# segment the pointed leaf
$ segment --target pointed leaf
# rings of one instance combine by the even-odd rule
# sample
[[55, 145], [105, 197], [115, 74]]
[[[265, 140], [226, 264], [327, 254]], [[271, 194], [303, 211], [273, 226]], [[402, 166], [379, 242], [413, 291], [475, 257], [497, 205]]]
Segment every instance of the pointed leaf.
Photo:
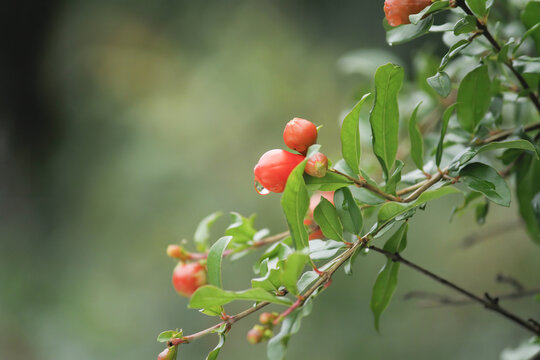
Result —
[[420, 106], [422, 102], [418, 103], [413, 112], [409, 121], [408, 127], [409, 129], [409, 136], [411, 145], [411, 149], [410, 153], [413, 160], [418, 169], [422, 171], [424, 163], [423, 162], [423, 156], [424, 148], [422, 135], [417, 123], [417, 113]]
[[210, 284], [220, 288], [222, 287], [221, 268], [222, 261], [223, 257], [223, 253], [232, 238], [231, 236], [224, 236], [215, 242], [210, 249], [207, 258], [208, 282]]
[[336, 207], [337, 213], [345, 231], [349, 232], [353, 234], [359, 235], [362, 230], [363, 224], [363, 220], [361, 212], [352, 195], [350, 190], [347, 188], [341, 188], [334, 193], [334, 203]]
[[370, 120], [372, 131], [373, 150], [381, 165], [386, 178], [388, 178], [389, 172], [393, 165], [397, 153], [398, 143], [399, 118], [398, 97], [398, 93], [402, 85], [404, 76], [404, 72], [402, 67], [389, 63], [378, 68], [375, 75], [375, 99], [373, 107], [370, 114]]
[[517, 163], [516, 168], [516, 194], [519, 205], [519, 212], [526, 225], [527, 231], [531, 239], [539, 245], [540, 245], [540, 219], [539, 219], [532, 200], [537, 198], [540, 191], [540, 160], [530, 155], [525, 155], [522, 160]]
[[510, 204], [511, 195], [510, 190], [504, 179], [500, 176], [496, 170], [489, 166], [482, 163], [471, 163], [464, 167], [460, 172], [460, 178], [470, 189], [484, 194], [490, 200], [502, 206], [508, 207]]
[[426, 79], [428, 84], [442, 97], [446, 97], [450, 94], [451, 90], [451, 80], [448, 74], [443, 71], [439, 71], [433, 76]]
[[[379, 324], [380, 316], [387, 307], [394, 293], [397, 286], [399, 265], [399, 262], [394, 262], [388, 258], [386, 263], [379, 273], [374, 284], [370, 306], [374, 315], [375, 327], [378, 332], [379, 330]], [[384, 245], [384, 250], [393, 253], [402, 252], [406, 245], [406, 237], [409, 223], [405, 222], [401, 226]]]
[[483, 65], [475, 68], [464, 77], [459, 87], [457, 98], [457, 114], [459, 123], [464, 129], [470, 133], [474, 133], [475, 129], [486, 113], [489, 107], [491, 100], [491, 95], [490, 88], [491, 84], [487, 66]]
[[358, 171], [361, 153], [361, 149], [359, 129], [360, 111], [362, 106], [365, 101], [371, 94], [369, 93], [364, 95], [347, 115], [343, 121], [341, 129], [341, 145], [343, 158], [351, 169], [357, 174]]
[[313, 213], [315, 222], [319, 225], [324, 235], [330, 239], [344, 241], [343, 236], [343, 227], [341, 223], [336, 209], [332, 203], [322, 196], [319, 204], [318, 204]]
[[428, 16], [427, 18], [422, 20], [416, 24], [411, 24], [401, 25], [396, 27], [392, 27], [384, 20], [384, 25], [386, 29], [386, 40], [388, 44], [392, 46], [405, 43], [417, 38], [428, 33], [430, 29], [433, 24], [433, 16]]
[[208, 355], [206, 359], [207, 360], [213, 360], [217, 359], [221, 349], [224, 345], [226, 338], [224, 333], [219, 333], [219, 341], [217, 345]]
[[208, 246], [208, 241], [210, 238], [210, 229], [216, 220], [224, 214], [218, 211], [207, 216], [199, 223], [196, 229], [194, 236], [194, 241], [197, 247], [197, 251], [203, 252], [207, 250]]
[[281, 204], [285, 214], [293, 242], [294, 247], [299, 250], [308, 246], [308, 234], [303, 222], [306, 213], [309, 207], [309, 198], [303, 176], [306, 160], [296, 166], [289, 176], [283, 195], [281, 199]]
[[380, 225], [388, 221], [405, 212], [423, 204], [429, 201], [434, 200], [447, 195], [458, 193], [460, 193], [460, 191], [454, 187], [450, 186], [445, 186], [437, 189], [431, 190], [426, 191], [419, 196], [416, 200], [409, 203], [388, 202], [383, 205], [380, 209], [377, 216], [379, 225]]
[[444, 143], [444, 139], [447, 131], [448, 125], [450, 119], [454, 109], [456, 107], [456, 103], [447, 108], [443, 114], [442, 119], [441, 132], [439, 141], [436, 152], [436, 163], [437, 167], [439, 167], [441, 162], [443, 150]]
[[190, 299], [189, 308], [201, 308], [212, 307], [226, 304], [236, 300], [267, 301], [273, 303], [285, 305], [292, 305], [291, 301], [282, 297], [278, 297], [263, 289], [259, 288], [250, 289], [242, 291], [227, 291], [211, 285], [206, 285], [197, 289]]

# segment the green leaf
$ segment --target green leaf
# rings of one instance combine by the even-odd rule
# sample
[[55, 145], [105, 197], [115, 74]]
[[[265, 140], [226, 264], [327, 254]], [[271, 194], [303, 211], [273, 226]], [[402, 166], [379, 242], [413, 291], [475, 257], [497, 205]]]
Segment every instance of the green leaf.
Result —
[[462, 204], [453, 208], [450, 217], [450, 221], [452, 221], [454, 216], [461, 213], [473, 202], [477, 199], [483, 196], [482, 195], [482, 194], [478, 192], [472, 191], [465, 195], [464, 200]]
[[345, 248], [345, 244], [339, 241], [327, 240], [314, 239], [309, 241], [310, 258], [315, 261], [329, 259], [335, 255], [341, 250]]
[[447, 130], [449, 121], [456, 105], [455, 103], [447, 108], [443, 114], [442, 119], [441, 132], [439, 142], [437, 146], [436, 157], [436, 163], [437, 167], [439, 167], [441, 162], [444, 144], [444, 140]]
[[477, 28], [476, 19], [477, 18], [471, 15], [468, 15], [463, 18], [462, 18], [457, 22], [456, 23], [454, 29], [454, 35], [458, 36], [458, 35], [475, 31]]
[[343, 236], [343, 227], [341, 223], [336, 209], [332, 203], [322, 196], [320, 201], [313, 213], [314, 219], [321, 229], [324, 235], [330, 239], [344, 241]]
[[358, 171], [361, 153], [360, 135], [359, 130], [360, 111], [362, 106], [365, 101], [371, 94], [369, 93], [364, 95], [347, 115], [343, 121], [341, 129], [341, 144], [342, 154], [344, 159], [348, 165], [355, 173]]
[[[539, 22], [540, 16], [540, 1], [528, 1], [527, 5], [526, 5], [524, 10], [521, 15], [521, 19], [526, 28], [529, 29], [533, 28]], [[531, 35], [535, 42], [536, 46], [537, 53], [540, 53], [540, 29], [537, 28]]]
[[354, 234], [359, 235], [362, 229], [363, 225], [363, 220], [361, 212], [352, 195], [351, 191], [347, 188], [341, 188], [334, 193], [334, 202], [337, 212], [337, 213], [345, 231]]
[[390, 27], [385, 19], [384, 21], [384, 25], [386, 29], [386, 40], [388, 44], [392, 46], [405, 43], [417, 38], [425, 34], [429, 33], [430, 28], [433, 24], [433, 17], [429, 15], [426, 19], [422, 20], [417, 24], [410, 24], [402, 25], [395, 27]]
[[[540, 36], [540, 21], [533, 26], [528, 29], [521, 38], [519, 42], [514, 48], [512, 52], [515, 56], [518, 50], [527, 38], [536, 34], [537, 32]], [[537, 15], [540, 16], [540, 10]]]
[[466, 0], [466, 2], [469, 7], [472, 11], [477, 17], [482, 18], [487, 15], [487, 11], [486, 0]]
[[314, 177], [306, 174], [304, 175], [305, 183], [308, 189], [313, 190], [330, 191], [334, 191], [340, 188], [350, 185], [354, 184], [354, 182], [349, 180], [343, 176], [329, 171], [327, 171], [325, 176], [321, 178]]
[[299, 307], [291, 313], [283, 320], [279, 333], [269, 340], [267, 348], [267, 356], [269, 360], [285, 360], [286, 351], [291, 336], [295, 334], [300, 330], [302, 319], [310, 314], [312, 310], [312, 296], [307, 299], [303, 306]]
[[523, 150], [530, 151], [537, 155], [535, 146], [529, 141], [522, 139], [516, 140], [507, 140], [496, 142], [492, 142], [488, 144], [477, 147], [469, 148], [460, 154], [453, 160], [449, 166], [449, 168], [456, 169], [462, 166], [468, 162], [472, 159], [477, 155], [484, 152], [489, 151], [500, 149], [518, 149]]
[[417, 121], [417, 112], [422, 102], [418, 103], [413, 112], [409, 121], [408, 127], [409, 131], [409, 135], [411, 146], [410, 154], [415, 164], [419, 170], [423, 171], [424, 162], [423, 161], [423, 157], [424, 147], [422, 135], [418, 126]]
[[533, 199], [537, 197], [540, 192], [540, 160], [530, 155], [525, 155], [522, 160], [516, 164], [516, 194], [519, 205], [519, 212], [526, 225], [527, 231], [531, 239], [535, 242], [540, 245], [540, 221], [533, 205]]
[[449, 186], [445, 186], [437, 189], [425, 191], [414, 201], [408, 203], [388, 202], [383, 205], [380, 209], [377, 216], [379, 225], [381, 225], [386, 222], [407, 211], [423, 204], [429, 201], [451, 194], [460, 193], [460, 191], [454, 187]]
[[159, 342], [167, 342], [175, 338], [179, 338], [183, 336], [183, 334], [182, 330], [169, 330], [167, 331], [162, 332], [158, 335], [157, 340]]
[[439, 67], [439, 71], [441, 71], [447, 66], [448, 62], [458, 54], [464, 49], [471, 44], [471, 41], [465, 39], [461, 39], [451, 46], [448, 52], [444, 56], [441, 61], [441, 63]]
[[475, 214], [476, 221], [479, 225], [483, 225], [485, 223], [485, 219], [487, 215], [489, 208], [489, 201], [487, 200], [483, 202], [478, 204], [477, 203]]
[[297, 287], [297, 282], [305, 266], [309, 262], [309, 257], [306, 253], [300, 252], [293, 252], [287, 259], [284, 263], [280, 273], [281, 284], [293, 295], [299, 295]]
[[399, 115], [398, 100], [398, 93], [402, 85], [404, 76], [404, 72], [402, 67], [389, 63], [378, 68], [375, 75], [375, 99], [373, 107], [370, 114], [370, 121], [372, 130], [373, 150], [381, 165], [386, 178], [388, 178], [388, 173], [393, 166], [398, 146]]
[[392, 174], [388, 180], [387, 181], [385, 186], [385, 190], [386, 192], [391, 194], [396, 195], [396, 189], [397, 185], [401, 180], [401, 172], [404, 165], [404, 164], [401, 160], [397, 160], [395, 163], [396, 165], [394, 170]]
[[281, 204], [285, 214], [293, 242], [295, 248], [299, 250], [308, 246], [308, 234], [303, 222], [306, 213], [309, 207], [309, 198], [303, 176], [306, 160], [305, 160], [297, 166], [290, 174], [286, 184], [285, 190], [281, 199]]
[[510, 190], [504, 179], [500, 176], [496, 170], [489, 166], [482, 163], [471, 163], [464, 167], [460, 172], [460, 178], [471, 190], [479, 192], [483, 194], [492, 201], [502, 206], [508, 207], [510, 204], [511, 195]]
[[190, 308], [204, 308], [224, 305], [233, 301], [238, 300], [265, 301], [288, 306], [292, 304], [290, 300], [282, 297], [278, 297], [260, 288], [255, 288], [242, 291], [227, 291], [216, 287], [212, 285], [205, 285], [196, 290], [196, 292], [191, 297], [189, 305]]
[[[370, 305], [374, 316], [374, 321], [376, 330], [379, 331], [379, 324], [380, 316], [387, 307], [394, 293], [397, 286], [399, 265], [399, 262], [394, 262], [388, 258], [386, 263], [379, 273], [373, 287], [372, 296]], [[409, 223], [405, 222], [401, 226], [384, 245], [384, 250], [393, 253], [402, 252], [406, 245], [406, 237]]]
[[224, 236], [215, 242], [210, 249], [208, 255], [207, 260], [208, 280], [209, 284], [213, 285], [220, 288], [222, 287], [221, 268], [222, 261], [223, 257], [223, 253], [232, 238], [231, 236]]
[[451, 80], [448, 74], [443, 71], [439, 71], [433, 76], [426, 79], [427, 83], [442, 97], [446, 97], [450, 94], [451, 90]]
[[416, 24], [420, 21], [425, 17], [430, 14], [444, 10], [450, 9], [450, 6], [449, 1], [444, 0], [442, 1], [438, 1], [434, 2], [429, 6], [425, 8], [420, 12], [416, 14], [410, 15], [409, 14], [409, 19], [411, 23], [412, 24]]
[[373, 205], [377, 205], [381, 204], [385, 202], [385, 199], [364, 188], [352, 187], [349, 188], [353, 196], [360, 204]]
[[486, 113], [489, 107], [491, 99], [490, 82], [487, 65], [483, 65], [475, 68], [464, 77], [459, 87], [457, 98], [457, 111], [458, 121], [463, 128], [470, 133], [474, 133], [475, 129]]
[[217, 359], [221, 349], [224, 345], [226, 338], [225, 334], [223, 333], [219, 333], [219, 341], [217, 345], [208, 355], [206, 359], [207, 360], [213, 360]]
[[247, 243], [252, 241], [257, 231], [254, 227], [255, 215], [253, 215], [247, 218], [235, 212], [231, 212], [231, 223], [225, 231], [225, 235], [232, 236], [231, 243]]
[[211, 214], [205, 217], [198, 225], [195, 232], [194, 237], [194, 241], [197, 247], [197, 251], [204, 252], [208, 249], [208, 241], [210, 238], [210, 229], [217, 219], [223, 215], [223, 213], [218, 211]]

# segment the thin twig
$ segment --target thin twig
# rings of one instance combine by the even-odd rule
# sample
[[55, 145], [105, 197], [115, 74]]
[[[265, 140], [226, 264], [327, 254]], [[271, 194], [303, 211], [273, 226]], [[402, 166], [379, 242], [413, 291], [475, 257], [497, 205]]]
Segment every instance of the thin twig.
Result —
[[[540, 112], [540, 102], [537, 95], [534, 93], [527, 82], [519, 72], [514, 68], [511, 58], [504, 63], [508, 67], [518, 80], [523, 89], [523, 90], [527, 92], [530, 99], [535, 106], [538, 112]], [[482, 31], [482, 35], [489, 41], [497, 54], [501, 49], [501, 47], [489, 31], [486, 24], [480, 21], [480, 19], [476, 18], [477, 27]], [[464, 10], [466, 14], [476, 17], [467, 5], [464, 0], [456, 0], [457, 6]]]
[[494, 298], [485, 293], [485, 299], [474, 294], [455, 284], [408, 260], [404, 258], [398, 253], [392, 253], [372, 245], [368, 248], [383, 255], [395, 262], [399, 262], [446, 286], [455, 290], [465, 296], [472, 301], [482, 304], [487, 309], [495, 312], [533, 333], [538, 336], [540, 336], [540, 328], [532, 323], [521, 318], [500, 306], [497, 298]]
[[343, 173], [338, 170], [332, 168], [327, 171], [329, 171], [342, 176], [353, 182], [359, 187], [362, 187], [388, 200], [392, 201], [401, 202], [402, 199], [391, 194], [389, 194], [383, 191], [376, 186], [374, 186], [365, 180], [355, 179], [357, 178], [352, 177], [347, 174]]
[[[477, 145], [485, 144], [496, 141], [503, 140], [508, 137], [512, 135], [516, 130], [517, 129], [510, 129], [508, 130], [502, 130], [496, 133], [485, 139], [476, 142]], [[536, 123], [529, 124], [524, 126], [523, 128], [526, 132], [535, 130], [540, 129], [540, 122], [536, 122]]]
[[[426, 307], [454, 306], [470, 305], [476, 303], [476, 301], [469, 298], [465, 298], [459, 299], [440, 294], [422, 291], [411, 291], [403, 296], [404, 300], [418, 299], [423, 300], [427, 300], [430, 302]], [[495, 297], [500, 300], [514, 300], [536, 295], [540, 293], [540, 287], [535, 289], [529, 289], [518, 292], [514, 292], [502, 294]]]
[[269, 302], [262, 302], [258, 304], [235, 315], [229, 317], [225, 320], [215, 325], [203, 330], [193, 334], [181, 337], [182, 338], [172, 339], [168, 344], [168, 346], [175, 346], [184, 343], [188, 343], [193, 340], [209, 334], [226, 324], [229, 326], [231, 326], [238, 321], [244, 318], [270, 304]]

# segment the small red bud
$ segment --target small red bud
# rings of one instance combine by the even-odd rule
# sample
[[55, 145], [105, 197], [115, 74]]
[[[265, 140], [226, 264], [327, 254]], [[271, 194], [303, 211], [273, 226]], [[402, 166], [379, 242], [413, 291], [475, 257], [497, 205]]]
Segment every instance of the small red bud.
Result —
[[325, 237], [321, 229], [319, 227], [319, 229], [310, 233], [308, 238], [309, 240], [320, 239], [324, 239]]
[[168, 245], [167, 250], [167, 255], [172, 258], [181, 259], [183, 258], [183, 254], [184, 252], [182, 247], [178, 245]]
[[319, 178], [325, 177], [328, 166], [328, 161], [327, 156], [323, 154], [318, 152], [309, 158], [306, 163], [305, 170], [303, 171], [309, 175]]
[[175, 289], [181, 296], [189, 297], [200, 287], [206, 284], [207, 279], [206, 268], [201, 264], [197, 262], [189, 263], [184, 263], [180, 262], [174, 269], [172, 278], [172, 282]]
[[158, 355], [157, 360], [172, 360], [176, 359], [177, 349], [177, 347], [176, 346], [173, 346], [169, 347], [164, 350]]
[[294, 154], [284, 150], [279, 149], [275, 149], [269, 151], [262, 155], [254, 169], [255, 181], [269, 191], [277, 193], [283, 192], [288, 178], [294, 168], [306, 158], [298, 154]]
[[431, 4], [431, 0], [385, 0], [384, 6], [384, 10], [386, 18], [390, 26], [396, 26], [410, 23], [409, 15], [418, 13], [426, 7]]
[[259, 322], [264, 325], [266, 325], [270, 324], [280, 315], [276, 313], [263, 312], [265, 313], [260, 314], [259, 318]]
[[249, 343], [254, 344], [260, 343], [263, 337], [263, 328], [257, 325], [248, 331], [247, 335], [247, 339]]
[[316, 143], [318, 133], [317, 128], [314, 124], [307, 120], [299, 118], [294, 118], [286, 124], [283, 135], [284, 142], [288, 147], [305, 155], [310, 146]]

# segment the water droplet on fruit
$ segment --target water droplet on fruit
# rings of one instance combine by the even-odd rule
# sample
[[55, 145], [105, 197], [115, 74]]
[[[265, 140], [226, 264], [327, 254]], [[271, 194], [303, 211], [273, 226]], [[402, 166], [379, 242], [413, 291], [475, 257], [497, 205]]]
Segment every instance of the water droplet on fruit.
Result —
[[255, 180], [254, 184], [255, 186], [256, 191], [261, 195], [268, 195], [270, 192], [271, 191], [265, 188], [264, 187], [264, 186]]

